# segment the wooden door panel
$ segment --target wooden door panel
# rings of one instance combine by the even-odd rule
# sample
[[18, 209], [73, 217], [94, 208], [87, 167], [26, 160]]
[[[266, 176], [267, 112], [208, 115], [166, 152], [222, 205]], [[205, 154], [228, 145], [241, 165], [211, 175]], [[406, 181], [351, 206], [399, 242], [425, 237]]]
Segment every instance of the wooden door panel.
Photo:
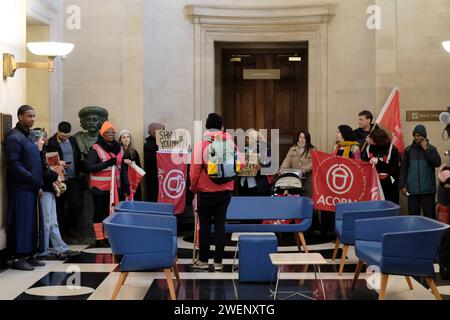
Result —
[[242, 128], [246, 129], [249, 128], [254, 128], [256, 124], [256, 99], [254, 91], [238, 91], [235, 98], [236, 104], [236, 121], [235, 119], [236, 127], [233, 129]]
[[[227, 49], [222, 51], [222, 107], [226, 128], [246, 130], [250, 128], [261, 129], [267, 129], [270, 142], [270, 129], [279, 129], [281, 142], [279, 149], [281, 162], [287, 153], [297, 132], [308, 128], [308, 49]], [[243, 80], [243, 69], [280, 69], [281, 76], [280, 80]], [[302, 62], [290, 62], [288, 56], [294, 53], [301, 54]], [[234, 55], [242, 56], [241, 62], [231, 63], [230, 58]]]

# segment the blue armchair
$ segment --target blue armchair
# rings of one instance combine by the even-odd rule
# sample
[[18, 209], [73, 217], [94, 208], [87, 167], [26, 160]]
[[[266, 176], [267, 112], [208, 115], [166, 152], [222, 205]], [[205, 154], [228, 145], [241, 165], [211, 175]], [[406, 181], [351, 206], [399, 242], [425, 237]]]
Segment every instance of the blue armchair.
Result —
[[104, 227], [109, 239], [113, 254], [123, 256], [120, 265], [121, 274], [111, 299], [115, 300], [119, 292], [121, 287], [125, 282], [129, 272], [143, 270], [164, 269], [170, 294], [172, 300], [176, 300], [176, 296], [172, 279], [172, 271], [174, 272], [179, 284], [180, 280], [178, 273], [176, 264], [177, 244], [177, 219], [173, 216], [155, 215], [137, 214], [135, 213], [123, 214], [118, 213], [110, 216], [104, 220]]
[[342, 275], [343, 270], [349, 246], [354, 245], [355, 239], [355, 221], [362, 219], [377, 218], [394, 216], [398, 216], [400, 212], [400, 206], [390, 201], [370, 201], [368, 202], [340, 203], [336, 205], [335, 220], [335, 230], [337, 238], [332, 258], [333, 262], [336, 258], [340, 244], [341, 242], [343, 245], [343, 250], [340, 263], [339, 271], [339, 275]]
[[152, 214], [157, 214], [174, 215], [174, 205], [170, 204], [150, 202], [138, 201], [124, 201], [118, 203], [115, 208], [115, 212], [133, 213]]
[[434, 263], [437, 259], [438, 248], [445, 233], [450, 226], [446, 224], [427, 218], [419, 216], [401, 216], [393, 217], [360, 220], [356, 221], [355, 248], [359, 261], [355, 273], [352, 286], [353, 288], [360, 274], [363, 264], [379, 266], [382, 275], [379, 296], [380, 300], [384, 299], [389, 275], [404, 275], [411, 290], [413, 289], [409, 276], [417, 276], [425, 278], [435, 297], [440, 301], [441, 297], [434, 281]]

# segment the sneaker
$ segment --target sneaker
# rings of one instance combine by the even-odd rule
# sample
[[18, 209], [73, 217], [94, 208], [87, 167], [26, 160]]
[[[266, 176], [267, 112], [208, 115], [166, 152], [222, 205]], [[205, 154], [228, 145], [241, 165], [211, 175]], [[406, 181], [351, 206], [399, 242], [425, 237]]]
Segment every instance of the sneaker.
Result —
[[44, 267], [45, 265], [45, 263], [40, 261], [35, 258], [37, 257], [32, 256], [28, 258], [27, 261], [31, 266], [36, 267]]
[[221, 263], [214, 263], [214, 271], [222, 271], [223, 269], [223, 264]]
[[199, 260], [195, 261], [191, 266], [191, 268], [201, 270], [208, 270], [209, 268], [209, 264], [207, 262], [203, 262]]

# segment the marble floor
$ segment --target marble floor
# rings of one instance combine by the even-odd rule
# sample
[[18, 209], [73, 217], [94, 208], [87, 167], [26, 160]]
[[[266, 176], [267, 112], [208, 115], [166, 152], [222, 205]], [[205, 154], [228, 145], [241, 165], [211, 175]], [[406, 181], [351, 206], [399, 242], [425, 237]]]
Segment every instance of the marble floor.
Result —
[[[37, 268], [32, 272], [25, 272], [8, 269], [0, 270], [0, 300], [106, 300], [110, 298], [119, 275], [117, 262], [113, 257], [109, 248], [94, 248], [84, 245], [71, 246], [71, 250], [81, 250], [82, 254], [66, 261], [47, 261], [45, 267]], [[192, 237], [184, 235], [178, 238], [178, 259], [181, 282], [181, 286], [176, 286], [177, 296], [180, 300], [270, 300], [270, 283], [264, 284], [240, 283], [236, 272], [231, 272], [235, 247], [233, 242], [228, 238], [224, 263], [224, 270], [220, 272], [201, 272], [190, 270], [189, 265], [192, 261]], [[377, 291], [372, 289], [368, 281], [370, 275], [364, 269], [354, 291], [350, 290], [352, 280], [357, 261], [353, 250], [349, 249], [347, 262], [342, 276], [337, 275], [339, 260], [332, 261], [331, 257], [334, 246], [333, 242], [318, 243], [306, 237], [309, 244], [309, 251], [321, 253], [328, 263], [321, 268], [326, 297], [329, 300], [376, 300], [378, 296]], [[164, 273], [160, 272], [131, 272], [128, 277], [118, 296], [117, 300], [165, 300], [169, 299]], [[324, 298], [319, 288], [320, 282], [315, 279], [313, 266], [287, 266], [282, 268], [282, 275], [279, 286], [279, 291], [317, 291], [316, 299], [320, 300]], [[389, 278], [386, 300], [435, 300], [423, 278], [412, 278], [414, 289], [410, 291], [404, 277], [393, 276]], [[436, 281], [443, 298], [450, 301], [450, 281], [442, 281], [437, 273]], [[279, 247], [279, 252], [298, 252], [298, 248], [284, 238]], [[300, 296], [295, 296], [291, 299], [306, 299]]]

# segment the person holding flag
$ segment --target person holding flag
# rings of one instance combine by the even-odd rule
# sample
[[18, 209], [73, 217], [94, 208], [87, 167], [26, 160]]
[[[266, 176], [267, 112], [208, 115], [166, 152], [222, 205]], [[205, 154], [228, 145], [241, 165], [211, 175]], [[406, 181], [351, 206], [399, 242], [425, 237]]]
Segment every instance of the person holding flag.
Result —
[[113, 207], [119, 200], [119, 193], [123, 193], [126, 197], [129, 193], [129, 188], [128, 175], [126, 170], [121, 170], [124, 159], [124, 153], [123, 149], [119, 143], [115, 141], [116, 131], [110, 121], [105, 121], [100, 130], [100, 134], [97, 141], [89, 151], [86, 166], [87, 171], [90, 175], [90, 187], [93, 198], [95, 212], [93, 225], [98, 247], [105, 247], [109, 246], [103, 228], [103, 221], [108, 215], [112, 213]]
[[391, 146], [391, 142], [388, 135], [383, 129], [375, 128], [367, 137], [368, 142], [367, 147], [362, 154], [362, 160], [369, 162], [376, 168], [383, 192], [386, 200], [389, 200], [399, 205], [399, 196], [398, 181], [400, 170], [400, 164], [401, 158], [399, 153], [395, 146]]
[[140, 183], [142, 180], [144, 174], [145, 174], [141, 168], [141, 163], [139, 154], [133, 146], [131, 132], [125, 129], [119, 133], [119, 141], [124, 151], [124, 170], [128, 172], [128, 176], [130, 181], [130, 187], [132, 187], [128, 195], [128, 199], [124, 194], [120, 194], [120, 199], [125, 200], [142, 201], [142, 193]]

